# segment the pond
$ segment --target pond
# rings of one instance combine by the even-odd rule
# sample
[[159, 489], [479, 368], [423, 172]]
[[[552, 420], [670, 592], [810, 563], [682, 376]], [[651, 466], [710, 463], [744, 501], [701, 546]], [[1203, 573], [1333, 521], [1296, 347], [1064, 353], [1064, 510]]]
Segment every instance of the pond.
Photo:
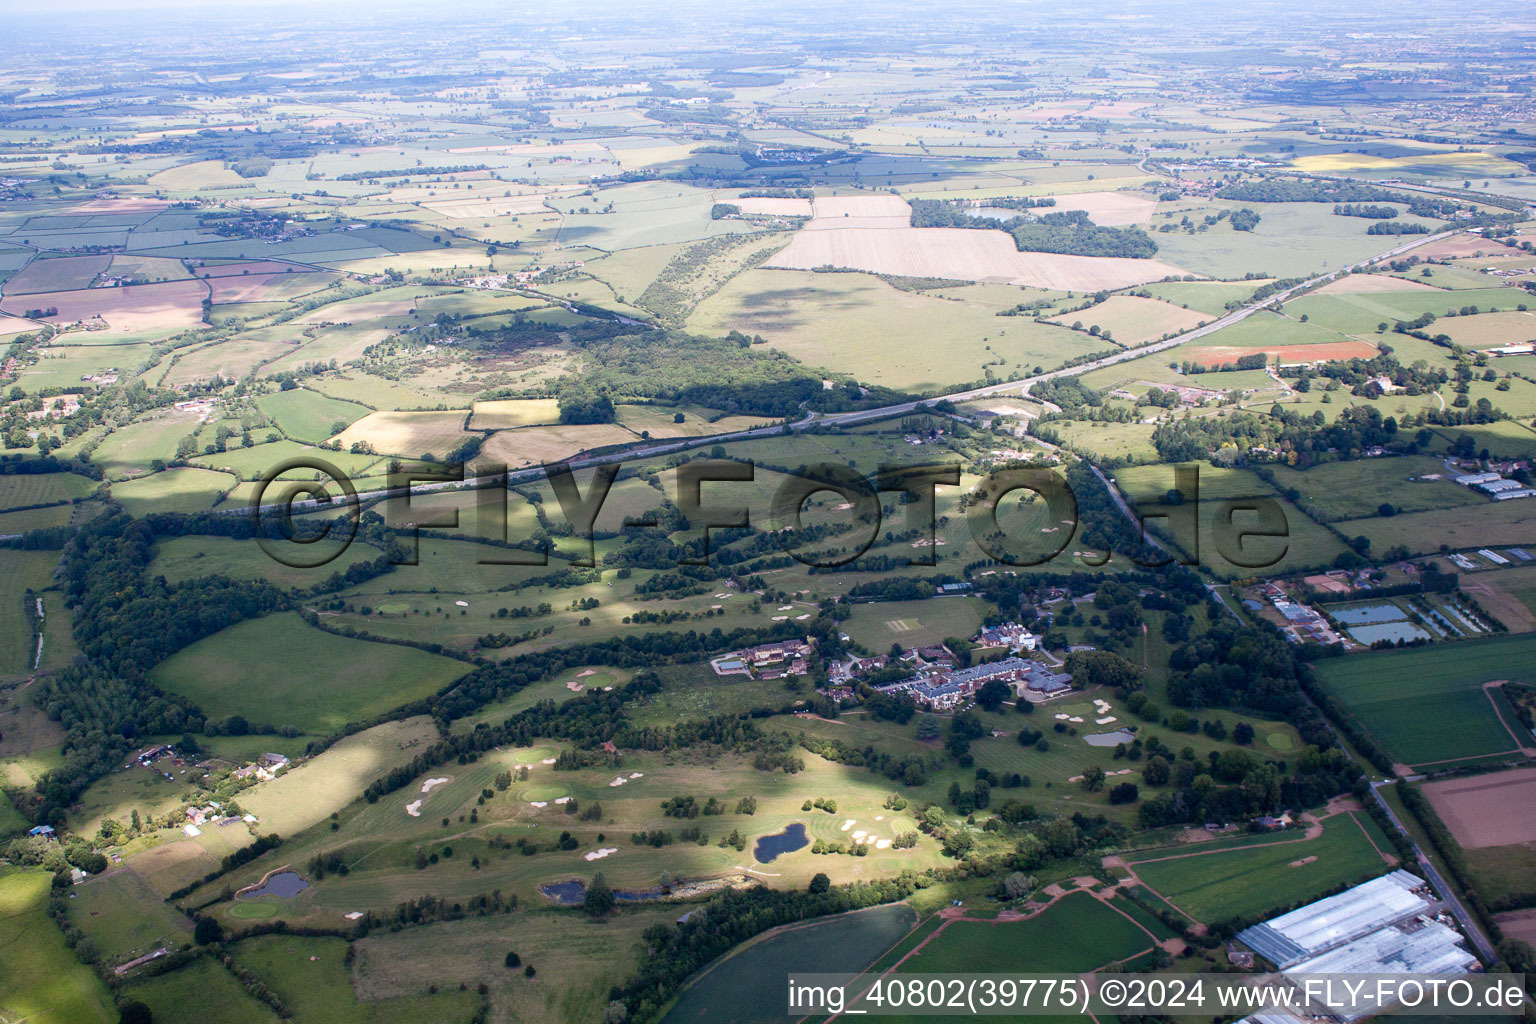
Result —
[[294, 871], [277, 872], [269, 877], [261, 888], [244, 893], [239, 898], [243, 899], [269, 895], [285, 898], [292, 898], [311, 884]]
[[1399, 641], [1407, 642], [1432, 639], [1430, 634], [1409, 621], [1404, 620], [1390, 622], [1353, 626], [1346, 629], [1350, 636], [1360, 643], [1368, 646], [1385, 639], [1395, 643]]
[[1114, 747], [1121, 743], [1131, 743], [1135, 738], [1135, 732], [1128, 728], [1123, 728], [1112, 732], [1092, 734], [1083, 737], [1086, 743], [1095, 747]]
[[754, 845], [754, 859], [760, 863], [771, 863], [779, 856], [793, 852], [807, 846], [809, 841], [804, 824], [796, 822], [786, 827], [782, 832], [760, 837]]
[[1002, 207], [983, 206], [974, 208], [965, 209], [963, 212], [970, 216], [1001, 221], [1006, 221], [1026, 216], [1023, 211]]
[[1392, 603], [1373, 603], [1330, 607], [1328, 611], [1341, 625], [1350, 626], [1377, 624], [1407, 620], [1409, 615], [1400, 607]]

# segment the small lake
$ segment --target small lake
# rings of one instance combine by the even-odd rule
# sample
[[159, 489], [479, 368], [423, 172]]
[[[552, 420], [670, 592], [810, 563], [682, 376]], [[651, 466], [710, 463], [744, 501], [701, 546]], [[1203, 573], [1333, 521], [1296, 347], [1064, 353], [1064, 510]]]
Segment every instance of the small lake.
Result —
[[1380, 603], [1378, 604], [1362, 604], [1330, 607], [1328, 611], [1340, 624], [1347, 626], [1369, 625], [1408, 620], [1408, 614], [1394, 603]]
[[1131, 743], [1135, 738], [1135, 733], [1126, 727], [1112, 732], [1092, 734], [1083, 737], [1084, 741], [1091, 746], [1098, 747], [1114, 747], [1121, 743]]
[[962, 211], [969, 216], [1000, 221], [1006, 221], [1026, 216], [1024, 211], [1003, 207], [983, 206], [974, 208], [967, 208]]
[[779, 856], [799, 850], [809, 844], [805, 826], [798, 822], [790, 825], [782, 832], [760, 837], [754, 845], [754, 859], [760, 863], [771, 863]]
[[1360, 643], [1368, 646], [1384, 639], [1393, 643], [1432, 639], [1429, 633], [1410, 622], [1404, 620], [1347, 627], [1347, 631], [1351, 637]]
[[240, 895], [242, 899], [270, 895], [286, 898], [291, 898], [309, 887], [310, 883], [293, 871], [283, 871], [270, 876], [261, 888]]

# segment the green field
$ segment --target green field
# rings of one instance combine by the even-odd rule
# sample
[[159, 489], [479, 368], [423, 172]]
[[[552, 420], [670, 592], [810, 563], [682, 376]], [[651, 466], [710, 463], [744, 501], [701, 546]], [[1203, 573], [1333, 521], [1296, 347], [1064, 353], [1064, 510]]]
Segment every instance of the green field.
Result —
[[[1327, 463], [1302, 471], [1279, 465], [1270, 468], [1279, 486], [1299, 491], [1298, 502], [1304, 506], [1317, 509], [1331, 521], [1374, 517], [1382, 503], [1392, 504], [1399, 512], [1445, 509], [1485, 503], [1483, 495], [1452, 483], [1442, 461], [1429, 455]], [[1424, 476], [1437, 474], [1441, 479], [1423, 480]]]
[[192, 963], [161, 976], [134, 981], [125, 988], [125, 996], [150, 1006], [155, 1024], [200, 1024], [208, 1020], [208, 1008], [216, 1006], [220, 1024], [277, 1024], [281, 1020], [272, 1009], [246, 992], [234, 975], [210, 956], [203, 956]]
[[[235, 579], [264, 579], [281, 586], [309, 587], [321, 582], [335, 572], [344, 572], [353, 565], [380, 557], [379, 550], [361, 542], [353, 543], [333, 560], [318, 568], [293, 568], [273, 559], [253, 540], [240, 540], [200, 535], [162, 539], [156, 545], [155, 555], [148, 570], [151, 576], [164, 575], [169, 582], [179, 582], [199, 577], [225, 575]], [[306, 550], [305, 557], [312, 557], [314, 552]]]
[[77, 960], [47, 912], [51, 876], [47, 871], [0, 868], [0, 950], [4, 951], [4, 970], [0, 972], [0, 1019], [41, 1024], [83, 1024], [116, 1020], [105, 984]]
[[323, 441], [338, 432], [332, 428], [338, 422], [348, 425], [369, 414], [369, 409], [356, 403], [345, 401], [300, 388], [264, 396], [257, 403], [259, 408], [270, 417], [290, 438], [313, 443]]
[[347, 1024], [386, 1020], [396, 1024], [446, 1024], [469, 1021], [480, 1007], [479, 997], [473, 992], [452, 989], [430, 996], [423, 987], [420, 994], [364, 1003], [356, 996], [344, 958], [348, 943], [340, 938], [312, 938], [273, 935], [244, 940], [229, 947], [238, 965], [257, 975], [272, 989], [292, 1014], [292, 1019], [303, 1024]]
[[155, 668], [150, 675], [157, 685], [190, 698], [214, 719], [243, 714], [250, 722], [297, 726], [305, 732], [325, 733], [434, 693], [468, 670], [465, 664], [410, 648], [335, 636], [307, 626], [295, 613], [280, 613], [241, 623], [188, 647]]
[[1536, 636], [1517, 635], [1433, 645], [1411, 650], [1362, 653], [1320, 662], [1315, 665], [1327, 688], [1394, 758], [1409, 765], [1421, 766], [1514, 751], [1516, 744], [1481, 688], [1483, 683], [1501, 679], [1531, 681], [1531, 666], [1536, 664]]
[[951, 924], [900, 966], [899, 973], [1085, 972], [1127, 958], [1154, 945], [1154, 938], [1136, 924], [1087, 893], [1071, 893], [1035, 916], [1018, 923], [962, 922]]
[[[1202, 853], [1197, 846], [1186, 855], [1166, 855], [1171, 859], [1131, 860], [1131, 868], [1149, 886], [1198, 921], [1209, 922], [1234, 917], [1257, 918], [1274, 909], [1306, 902], [1341, 884], [1364, 880], [1387, 867], [1352, 812], [1327, 818], [1322, 835], [1314, 840], [1241, 846], [1227, 851]], [[1274, 836], [1275, 840], [1294, 838], [1288, 834]]]
[[48, 473], [44, 474], [13, 474], [0, 476], [0, 510], [80, 498], [90, 494], [99, 486], [98, 482], [74, 473]]
[[5, 580], [5, 586], [0, 591], [0, 675], [24, 673], [30, 669], [35, 655], [35, 641], [26, 612], [24, 591], [28, 588], [39, 591], [51, 584], [53, 572], [59, 561], [59, 552], [11, 550], [0, 550], [0, 572]]
[[[70, 917], [74, 924], [94, 940], [107, 963], [121, 963], [164, 946], [174, 949], [191, 939], [191, 922], [166, 903], [130, 868], [106, 877], [97, 877], [73, 888], [69, 908]], [[151, 774], [140, 769], [139, 774]]]
[[784, 977], [794, 972], [857, 973], [871, 965], [883, 952], [901, 940], [917, 924], [918, 914], [907, 904], [893, 904], [835, 916], [785, 928], [734, 952], [695, 978], [661, 1019], [666, 1024], [712, 1024], [716, 1022], [769, 1022], [784, 1018]]
[[968, 638], [980, 627], [983, 605], [977, 599], [947, 597], [922, 601], [880, 602], [854, 605], [851, 617], [843, 623], [843, 630], [858, 643], [875, 653], [886, 653], [894, 642], [906, 649], [941, 642], [948, 637]]

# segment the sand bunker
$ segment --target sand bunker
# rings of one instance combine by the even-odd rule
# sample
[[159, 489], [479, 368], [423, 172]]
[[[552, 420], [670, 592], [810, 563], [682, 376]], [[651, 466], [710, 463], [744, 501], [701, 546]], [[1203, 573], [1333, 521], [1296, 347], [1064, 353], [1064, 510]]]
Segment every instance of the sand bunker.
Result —
[[430, 793], [433, 788], [451, 781], [449, 777], [435, 777], [424, 781], [421, 787], [420, 792], [424, 794]]
[[548, 802], [544, 801], [530, 801], [530, 806], [537, 808], [544, 808], [548, 806]]
[[875, 843], [876, 849], [885, 849], [890, 847], [892, 842], [891, 840], [882, 838], [877, 840]]
[[596, 861], [618, 852], [617, 848], [598, 848], [600, 849], [588, 852], [583, 855], [585, 860], [590, 861]]
[[406, 812], [411, 816], [416, 817], [420, 817], [420, 809], [422, 802], [421, 800], [415, 800], [406, 805]]
[[840, 830], [846, 832], [856, 823], [856, 819], [846, 819], [842, 825]]

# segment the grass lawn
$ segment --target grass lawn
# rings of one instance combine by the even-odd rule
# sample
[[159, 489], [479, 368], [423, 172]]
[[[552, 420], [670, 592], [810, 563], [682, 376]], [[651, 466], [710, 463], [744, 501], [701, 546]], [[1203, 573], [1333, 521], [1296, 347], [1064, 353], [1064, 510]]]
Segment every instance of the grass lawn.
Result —
[[294, 613], [281, 613], [237, 624], [182, 650], [151, 672], [155, 684], [194, 700], [212, 718], [241, 714], [254, 724], [280, 718], [271, 724], [298, 726], [302, 731], [324, 733], [434, 693], [469, 670], [463, 663], [410, 648], [340, 637], [309, 627]]
[[979, 628], [985, 604], [978, 599], [945, 597], [919, 601], [880, 602], [854, 605], [851, 617], [842, 624], [843, 630], [855, 641], [875, 653], [884, 653], [896, 642], [906, 649], [941, 642], [947, 637], [970, 637]]
[[[30, 669], [35, 652], [35, 642], [24, 607], [26, 589], [40, 590], [50, 585], [51, 577], [60, 557], [59, 552], [12, 550], [0, 550], [0, 571], [6, 583], [0, 590], [0, 675], [24, 673]], [[63, 604], [56, 599], [45, 602], [45, 609], [51, 604]]]
[[1536, 663], [1536, 636], [1512, 635], [1478, 640], [1433, 645], [1409, 650], [1361, 653], [1317, 663], [1316, 667], [1330, 691], [1395, 758], [1413, 766], [1512, 751], [1516, 741], [1500, 722], [1480, 685], [1496, 679], [1532, 680], [1531, 666]]
[[99, 485], [98, 481], [73, 473], [48, 473], [44, 474], [16, 474], [0, 476], [0, 510], [66, 500], [83, 497], [93, 492]]
[[52, 876], [45, 870], [0, 869], [0, 950], [4, 950], [4, 970], [0, 972], [0, 1019], [38, 1024], [82, 1024], [93, 1021], [106, 1022], [116, 1019], [107, 987], [87, 968], [78, 962], [46, 910]]
[[113, 964], [126, 961], [164, 946], [174, 949], [191, 939], [192, 923], [166, 903], [131, 868], [109, 875], [93, 878], [71, 890], [73, 897], [69, 902], [69, 915], [74, 924], [95, 941], [105, 961]]
[[[1322, 835], [1316, 839], [1278, 845], [1243, 846], [1218, 852], [1201, 853], [1196, 846], [1189, 856], [1161, 854], [1172, 859], [1157, 859], [1130, 864], [1145, 883], [1198, 920], [1208, 922], [1237, 916], [1256, 918], [1275, 908], [1304, 902], [1341, 883], [1359, 881], [1386, 870], [1386, 866], [1351, 813], [1328, 818]], [[1295, 837], [1281, 834], [1276, 840]]]
[[[1316, 509], [1332, 521], [1374, 517], [1382, 503], [1391, 504], [1402, 513], [1486, 503], [1481, 495], [1450, 481], [1440, 460], [1429, 455], [1329, 463], [1315, 466], [1303, 471], [1280, 465], [1271, 467], [1277, 482], [1282, 488], [1296, 488], [1301, 504]], [[1442, 479], [1426, 480], [1420, 478], [1438, 473]]]
[[238, 483], [232, 475], [198, 468], [180, 467], [112, 484], [112, 497], [130, 514], [139, 517], [158, 512], [196, 513], [209, 510], [214, 506], [220, 493]]
[[854, 973], [864, 970], [886, 950], [903, 939], [917, 923], [917, 911], [905, 904], [893, 904], [814, 920], [780, 930], [737, 951], [697, 976], [662, 1019], [666, 1024], [713, 1024], [719, 1022], [773, 1021], [784, 1017], [784, 978], [796, 972], [825, 973]]
[[289, 567], [269, 557], [254, 540], [240, 540], [199, 535], [164, 539], [157, 543], [155, 556], [148, 569], [150, 576], [163, 575], [172, 583], [216, 574], [244, 580], [264, 579], [280, 586], [297, 587], [313, 586], [336, 572], [344, 572], [353, 565], [379, 557], [379, 550], [360, 542], [354, 543], [327, 565], [311, 569]]
[[1355, 520], [1334, 524], [1348, 536], [1364, 535], [1370, 540], [1372, 551], [1378, 554], [1400, 544], [1413, 554], [1436, 552], [1445, 544], [1451, 549], [1477, 549], [1485, 546], [1529, 543], [1536, 530], [1536, 501], [1525, 499], [1500, 502], [1486, 501], [1454, 508], [1400, 514], [1392, 517]]

